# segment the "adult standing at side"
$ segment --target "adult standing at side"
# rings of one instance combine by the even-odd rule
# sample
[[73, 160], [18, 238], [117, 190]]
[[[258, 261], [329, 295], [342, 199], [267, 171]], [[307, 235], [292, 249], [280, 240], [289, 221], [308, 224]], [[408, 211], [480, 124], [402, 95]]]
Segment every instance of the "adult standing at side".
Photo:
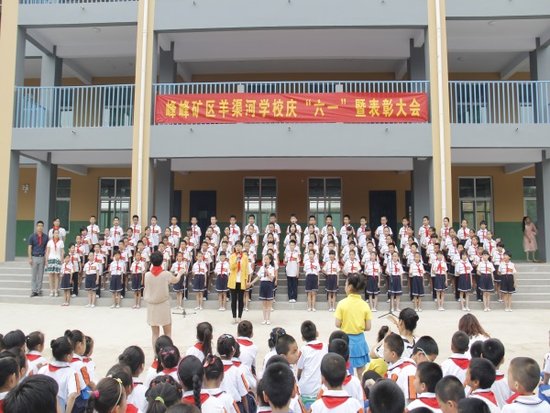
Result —
[[244, 292], [249, 281], [249, 262], [247, 253], [243, 251], [242, 242], [238, 241], [235, 244], [235, 251], [231, 254], [229, 262], [230, 264], [230, 272], [228, 280], [228, 287], [231, 293], [231, 306], [233, 318], [235, 324], [241, 321], [244, 305]]
[[183, 269], [174, 276], [171, 272], [163, 270], [162, 266], [163, 260], [163, 256], [161, 252], [156, 251], [151, 255], [150, 260], [152, 265], [150, 271], [145, 274], [144, 281], [144, 293], [143, 298], [147, 303], [147, 322], [150, 326], [152, 331], [152, 342], [153, 348], [160, 334], [160, 327], [163, 327], [163, 334], [170, 337], [172, 329], [171, 308], [170, 304], [169, 285], [178, 283], [183, 275]]
[[[523, 235], [523, 242], [524, 250], [526, 254], [526, 260], [536, 262], [535, 255], [538, 248], [537, 243], [536, 234], [537, 236], [537, 229], [535, 225], [531, 220], [530, 216], [525, 216], [522, 223]], [[532, 255], [532, 259], [530, 259], [530, 252]]]
[[31, 297], [42, 295], [42, 289], [46, 257], [45, 259], [46, 247], [49, 239], [47, 234], [44, 233], [44, 222], [40, 220], [36, 222], [35, 232], [28, 238], [28, 252], [29, 264], [31, 267]]

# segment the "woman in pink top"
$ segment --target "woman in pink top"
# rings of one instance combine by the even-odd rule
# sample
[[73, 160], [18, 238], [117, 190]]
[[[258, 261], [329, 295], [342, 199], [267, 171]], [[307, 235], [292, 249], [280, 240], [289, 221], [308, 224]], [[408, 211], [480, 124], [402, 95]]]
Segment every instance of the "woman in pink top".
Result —
[[[522, 223], [523, 231], [523, 243], [524, 249], [526, 256], [527, 261], [531, 261], [535, 262], [535, 255], [538, 248], [537, 245], [537, 241], [536, 237], [537, 233], [537, 229], [535, 225], [531, 220], [530, 216], [525, 216]], [[530, 253], [532, 253], [532, 259], [530, 259]]]

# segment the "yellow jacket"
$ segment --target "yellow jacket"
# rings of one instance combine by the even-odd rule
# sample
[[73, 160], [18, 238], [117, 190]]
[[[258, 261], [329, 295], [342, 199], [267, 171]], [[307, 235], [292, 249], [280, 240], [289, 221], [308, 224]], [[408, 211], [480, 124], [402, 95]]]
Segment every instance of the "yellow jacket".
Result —
[[[239, 267], [237, 260], [237, 253], [232, 253], [230, 257], [229, 262], [230, 272], [228, 280], [228, 289], [236, 289], [236, 285], [237, 275]], [[247, 253], [243, 252], [241, 256], [240, 267], [241, 274], [241, 278], [240, 289], [245, 291], [248, 280], [249, 272], [249, 264], [248, 257]]]

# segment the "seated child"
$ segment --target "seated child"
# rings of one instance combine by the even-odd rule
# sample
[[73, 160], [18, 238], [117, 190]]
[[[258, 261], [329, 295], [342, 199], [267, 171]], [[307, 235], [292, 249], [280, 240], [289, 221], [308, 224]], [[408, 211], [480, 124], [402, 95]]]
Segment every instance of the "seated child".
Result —
[[403, 339], [398, 334], [392, 333], [385, 338], [384, 343], [384, 360], [389, 364], [387, 376], [399, 386], [403, 392], [406, 400], [412, 400], [416, 399], [416, 392], [413, 383], [413, 378], [416, 373], [416, 365], [412, 359], [402, 357], [404, 350], [404, 346]]
[[371, 388], [369, 396], [369, 408], [368, 413], [403, 413], [405, 408], [405, 397], [399, 386], [393, 380], [380, 380]]
[[451, 375], [456, 377], [464, 384], [467, 369], [470, 362], [469, 358], [466, 354], [469, 347], [469, 338], [467, 334], [462, 331], [457, 331], [452, 335], [451, 349], [452, 353], [450, 357], [441, 364], [441, 367], [443, 372], [443, 376], [447, 376]]
[[508, 399], [506, 404], [502, 409], [502, 413], [544, 413], [550, 410], [547, 403], [543, 401], [533, 394], [539, 383], [540, 377], [540, 368], [536, 361], [527, 357], [519, 357], [512, 359], [508, 372], [508, 382], [510, 389], [515, 395]]
[[341, 413], [356, 413], [363, 410], [363, 403], [350, 396], [342, 387], [347, 374], [346, 366], [346, 362], [342, 356], [334, 353], [328, 353], [323, 358], [321, 364], [321, 370], [322, 382], [327, 388], [321, 397], [311, 405], [311, 413], [324, 413], [328, 412]]
[[438, 382], [442, 379], [443, 375], [441, 367], [437, 364], [432, 362], [423, 362], [417, 366], [417, 369], [414, 381], [415, 390], [417, 394], [417, 399], [413, 401], [407, 406], [407, 410], [411, 411], [414, 409], [423, 407], [434, 413], [442, 413], [435, 395], [435, 388]]
[[491, 387], [495, 380], [496, 372], [494, 367], [491, 362], [482, 358], [476, 358], [471, 360], [469, 367], [466, 374], [465, 385], [470, 386], [472, 391], [468, 397], [473, 398], [477, 398], [481, 400], [489, 407], [490, 413], [498, 413], [500, 412], [495, 395], [491, 390]]
[[509, 387], [504, 373], [499, 370], [504, 362], [505, 350], [503, 343], [500, 340], [491, 338], [482, 343], [482, 358], [489, 360], [493, 365], [496, 370], [496, 376], [495, 381], [491, 387], [491, 389], [495, 395], [499, 409], [506, 405], [506, 400], [513, 394]]
[[308, 320], [303, 322], [301, 326], [302, 339], [307, 343], [300, 349], [300, 357], [297, 364], [298, 372], [297, 371], [298, 385], [304, 405], [308, 408], [315, 399], [321, 387], [321, 375], [320, 368], [323, 357], [327, 352], [327, 348], [325, 344], [318, 340], [318, 332], [316, 326], [313, 322]]
[[264, 372], [262, 379], [263, 393], [264, 400], [269, 403], [272, 413], [289, 413], [290, 409], [289, 406], [293, 395], [295, 391], [295, 377], [289, 366], [281, 362], [277, 362], [269, 365]]
[[451, 375], [449, 376], [444, 376], [437, 384], [435, 388], [436, 397], [443, 413], [457, 413], [459, 401], [465, 398], [465, 393], [463, 383], [459, 379]]

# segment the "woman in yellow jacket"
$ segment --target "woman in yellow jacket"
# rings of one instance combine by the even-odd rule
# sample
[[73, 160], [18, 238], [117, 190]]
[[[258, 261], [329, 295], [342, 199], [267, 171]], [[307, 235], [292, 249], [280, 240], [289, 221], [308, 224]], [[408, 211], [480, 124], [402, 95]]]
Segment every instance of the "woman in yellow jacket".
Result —
[[[231, 293], [231, 306], [234, 323], [237, 323], [241, 321], [244, 305], [244, 295], [249, 279], [249, 262], [247, 253], [243, 251], [242, 242], [238, 241], [235, 244], [235, 250], [231, 255], [229, 260], [230, 268], [230, 272], [228, 280], [228, 287]], [[238, 314], [237, 311], [237, 303], [238, 305]]]

